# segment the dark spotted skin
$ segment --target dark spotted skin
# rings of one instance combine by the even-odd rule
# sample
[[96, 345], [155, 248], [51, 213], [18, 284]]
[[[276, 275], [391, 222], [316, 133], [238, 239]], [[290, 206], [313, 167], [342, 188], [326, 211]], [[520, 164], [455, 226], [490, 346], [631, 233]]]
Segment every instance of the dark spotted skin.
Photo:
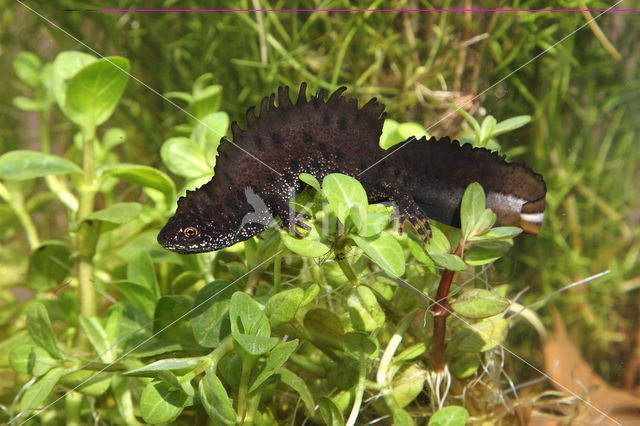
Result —
[[[488, 204], [498, 215], [498, 224], [522, 226], [527, 232], [536, 233], [538, 228], [521, 224], [521, 212], [528, 212], [530, 218], [543, 213], [546, 188], [541, 177], [521, 164], [504, 162], [504, 158], [486, 150], [460, 144], [447, 138], [435, 139], [407, 140], [399, 151], [391, 155], [378, 145], [385, 116], [384, 106], [374, 98], [359, 109], [356, 100], [343, 97], [344, 87], [337, 89], [325, 102], [323, 89], [307, 100], [306, 86], [303, 82], [295, 104], [290, 100], [288, 87], [278, 89], [278, 106], [275, 94], [262, 99], [258, 118], [253, 107], [248, 109], [246, 116], [247, 130], [242, 130], [235, 121], [231, 126], [234, 143], [272, 167], [275, 171], [223, 140], [220, 145], [214, 175], [210, 182], [181, 198], [176, 212], [159, 234], [158, 240], [165, 248], [184, 253], [211, 251], [226, 247], [262, 232], [271, 216], [280, 216], [284, 227], [295, 233], [295, 225], [301, 225], [298, 215], [290, 211], [288, 202], [302, 186], [297, 176], [304, 172], [314, 175], [320, 182], [328, 174], [341, 173], [356, 177], [363, 185], [371, 202], [392, 201], [401, 225], [405, 220], [411, 223], [425, 241], [429, 238], [429, 217], [450, 225], [459, 226], [459, 207], [462, 194], [467, 185], [476, 181], [481, 183], [488, 195]], [[261, 220], [242, 224], [247, 212]], [[247, 201], [252, 193], [264, 202], [258, 205]], [[198, 235], [185, 235], [185, 228], [196, 228]]]

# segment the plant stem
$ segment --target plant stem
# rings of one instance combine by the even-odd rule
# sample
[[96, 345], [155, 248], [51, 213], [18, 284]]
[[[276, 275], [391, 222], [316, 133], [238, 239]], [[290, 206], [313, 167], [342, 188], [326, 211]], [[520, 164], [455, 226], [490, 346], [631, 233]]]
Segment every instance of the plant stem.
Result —
[[79, 204], [76, 221], [79, 226], [76, 238], [78, 257], [79, 309], [80, 313], [87, 316], [94, 316], [97, 311], [97, 304], [94, 277], [93, 259], [97, 242], [97, 234], [99, 230], [92, 226], [79, 223], [92, 212], [94, 207], [95, 185], [95, 156], [94, 152], [95, 126], [89, 125], [83, 128], [83, 168], [84, 176], [79, 191]]
[[[74, 212], [78, 210], [78, 201], [74, 195], [69, 191], [63, 180], [54, 175], [48, 175], [44, 177], [50, 191], [69, 209]], [[42, 153], [51, 154], [51, 146], [48, 122], [48, 111], [41, 111], [39, 115], [40, 141]]]
[[9, 190], [0, 182], [0, 197], [9, 205], [20, 222], [25, 231], [29, 245], [31, 250], [34, 250], [39, 244], [39, 238], [34, 224], [24, 205], [22, 198], [17, 198], [13, 197]]
[[[445, 270], [442, 275], [436, 297], [436, 305], [432, 313], [434, 317], [434, 326], [432, 344], [432, 358], [434, 367], [436, 372], [443, 372], [445, 368], [444, 356], [446, 327], [446, 319], [450, 312], [447, 300], [449, 291], [455, 272], [451, 270]], [[459, 245], [454, 253], [456, 256], [460, 256], [462, 249], [462, 245]]]
[[350, 415], [346, 424], [346, 426], [351, 426], [355, 425], [360, 409], [362, 402], [365, 388], [366, 370], [366, 360], [362, 356], [359, 365], [359, 372], [358, 383], [355, 389], [355, 397], [352, 409]]
[[238, 415], [242, 420], [242, 423], [248, 425], [252, 423], [252, 419], [247, 418], [247, 401], [249, 386], [249, 380], [253, 366], [257, 358], [245, 352], [242, 361], [242, 370], [238, 393], [238, 407], [237, 411]]
[[281, 273], [282, 253], [281, 249], [275, 257], [274, 261], [273, 280], [273, 294], [277, 294], [279, 292], [281, 281]]
[[360, 283], [358, 278], [347, 260], [343, 249], [347, 241], [346, 237], [343, 235], [337, 239], [335, 246], [335, 255], [336, 261], [343, 272], [347, 278], [353, 286], [358, 286]]

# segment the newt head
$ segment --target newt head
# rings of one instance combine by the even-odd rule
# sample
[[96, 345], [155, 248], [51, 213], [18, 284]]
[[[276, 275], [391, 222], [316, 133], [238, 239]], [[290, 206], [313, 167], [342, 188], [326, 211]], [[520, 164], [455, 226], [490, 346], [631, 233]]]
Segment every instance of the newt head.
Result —
[[208, 184], [194, 191], [187, 191], [186, 196], [179, 198], [176, 213], [168, 221], [158, 235], [157, 240], [165, 249], [184, 254], [206, 252], [220, 249], [245, 240], [263, 231], [269, 224], [272, 218], [271, 214], [264, 204], [252, 202], [256, 196], [249, 187], [236, 196], [215, 197], [209, 195], [212, 190], [211, 185]]

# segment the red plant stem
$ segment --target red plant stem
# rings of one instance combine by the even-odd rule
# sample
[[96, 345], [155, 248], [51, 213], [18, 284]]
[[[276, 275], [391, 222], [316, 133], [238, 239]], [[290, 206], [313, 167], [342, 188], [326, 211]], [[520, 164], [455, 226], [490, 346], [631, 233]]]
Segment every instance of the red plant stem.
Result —
[[[444, 356], [445, 345], [446, 323], [446, 319], [450, 312], [447, 299], [455, 271], [449, 270], [445, 270], [442, 275], [439, 285], [436, 297], [436, 305], [432, 313], [434, 317], [434, 326], [432, 342], [432, 356], [434, 368], [438, 372], [443, 372], [445, 367]], [[454, 253], [455, 255], [460, 256], [463, 247], [460, 244]]]

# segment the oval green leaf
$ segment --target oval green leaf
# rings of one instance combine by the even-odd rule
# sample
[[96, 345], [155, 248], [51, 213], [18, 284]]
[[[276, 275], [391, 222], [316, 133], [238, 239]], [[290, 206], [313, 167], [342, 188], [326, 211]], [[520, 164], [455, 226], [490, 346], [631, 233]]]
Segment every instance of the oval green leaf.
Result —
[[34, 250], [30, 253], [27, 274], [27, 284], [29, 288], [38, 291], [44, 291], [60, 284], [70, 273], [73, 265], [71, 248], [67, 245], [58, 241], [47, 241], [42, 243]]
[[84, 218], [84, 221], [90, 221], [88, 220], [106, 222], [114, 224], [122, 224], [130, 222], [139, 216], [142, 210], [142, 205], [135, 202], [125, 202], [121, 203], [116, 203], [110, 206], [92, 213]]
[[461, 352], [483, 352], [502, 344], [506, 338], [508, 333], [508, 321], [500, 317], [493, 317], [479, 321], [475, 324], [466, 326], [455, 336], [451, 345]]
[[0, 178], [8, 180], [24, 180], [31, 179], [48, 175], [55, 175], [71, 173], [81, 174], [82, 170], [74, 163], [62, 157], [35, 151], [23, 150], [16, 150], [5, 153], [0, 158]]
[[230, 327], [228, 311], [229, 309], [229, 301], [236, 288], [227, 281], [220, 280], [209, 283], [199, 291], [195, 299], [190, 319], [195, 339], [200, 345], [210, 348], [216, 347], [222, 339], [230, 333]]
[[41, 302], [34, 302], [27, 312], [26, 324], [30, 335], [36, 344], [46, 350], [50, 355], [56, 359], [64, 359], [58, 348], [46, 307]]
[[40, 82], [40, 75], [42, 64], [38, 56], [31, 52], [24, 51], [17, 54], [13, 62], [13, 67], [18, 78], [32, 87], [37, 87]]
[[192, 179], [213, 175], [213, 171], [204, 153], [198, 144], [192, 140], [184, 137], [169, 138], [163, 145], [161, 149], [161, 157], [164, 163], [171, 172], [177, 175]]
[[353, 207], [359, 208], [364, 213], [368, 205], [368, 201], [366, 193], [361, 184], [355, 179], [349, 176], [335, 173], [327, 175], [323, 180], [322, 187], [333, 213], [344, 225], [350, 212]]
[[265, 308], [265, 312], [269, 319], [271, 326], [274, 327], [287, 323], [293, 320], [305, 296], [305, 291], [300, 288], [294, 288], [277, 293], [268, 300]]
[[387, 234], [383, 234], [373, 238], [364, 238], [354, 235], [351, 236], [354, 242], [379, 266], [391, 277], [399, 277], [403, 275], [405, 271], [405, 260], [403, 251], [401, 246], [393, 236]]
[[[20, 402], [20, 411], [25, 412], [40, 408], [41, 405], [51, 392], [53, 388], [58, 382], [67, 372], [65, 369], [59, 368], [53, 368], [40, 378], [30, 387], [26, 391], [23, 395]], [[27, 413], [23, 413], [25, 416]]]
[[349, 308], [349, 313], [354, 329], [361, 331], [371, 332], [381, 327], [384, 323], [386, 318], [383, 310], [380, 306], [374, 293], [367, 286], [361, 285], [351, 291], [347, 299], [347, 304]]
[[448, 406], [439, 410], [429, 419], [428, 426], [464, 426], [469, 418], [469, 413], [464, 407], [458, 406]]
[[132, 164], [119, 163], [115, 165], [109, 166], [103, 169], [102, 177], [114, 177], [130, 183], [159, 190], [164, 194], [167, 200], [173, 200], [175, 197], [175, 186], [172, 180], [164, 173], [152, 167]]
[[198, 122], [191, 134], [191, 139], [199, 145], [205, 155], [207, 161], [212, 167], [215, 165], [217, 152], [221, 139], [227, 132], [229, 125], [229, 117], [227, 113], [219, 111], [208, 115]]
[[69, 82], [66, 91], [65, 113], [71, 121], [82, 127], [89, 125], [96, 126], [106, 121], [112, 114], [125, 88], [129, 78], [130, 65], [127, 59], [120, 57], [107, 57], [85, 66], [74, 75]]
[[152, 424], [162, 423], [171, 421], [177, 417], [182, 411], [184, 407], [190, 404], [190, 399], [183, 391], [178, 390], [163, 382], [150, 382], [144, 389], [140, 397], [140, 411], [145, 422]]
[[508, 307], [510, 302], [506, 299], [489, 290], [481, 289], [471, 289], [466, 291], [455, 301], [451, 305], [454, 312], [466, 318], [477, 319], [487, 318], [504, 312]]
[[66, 51], [57, 55], [56, 59], [54, 60], [52, 72], [52, 86], [55, 99], [61, 109], [66, 113], [67, 110], [66, 105], [67, 89], [69, 82], [74, 75], [87, 65], [96, 61], [96, 57], [82, 52], [74, 51]]
[[236, 424], [236, 414], [232, 402], [227, 393], [220, 379], [216, 376], [214, 367], [210, 367], [206, 372], [204, 377], [199, 384], [199, 391], [202, 401], [204, 407], [211, 420], [217, 424], [232, 425]]

